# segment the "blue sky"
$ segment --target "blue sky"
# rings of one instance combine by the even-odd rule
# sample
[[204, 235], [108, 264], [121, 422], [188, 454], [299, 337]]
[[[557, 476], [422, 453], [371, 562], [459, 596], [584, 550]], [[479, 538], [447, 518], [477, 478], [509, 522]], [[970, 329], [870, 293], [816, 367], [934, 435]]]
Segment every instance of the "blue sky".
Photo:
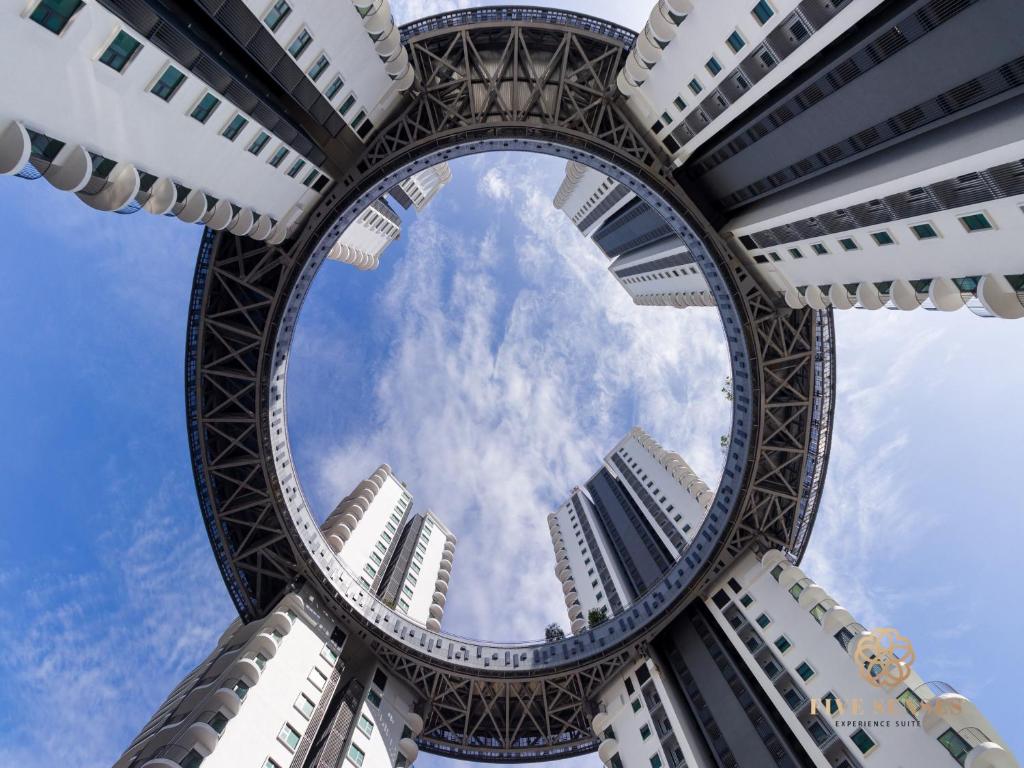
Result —
[[[716, 444], [730, 417], [717, 388], [728, 370], [714, 312], [635, 307], [604, 271], [605, 261], [549, 203], [561, 179], [562, 164], [546, 157], [493, 155], [453, 163], [454, 181], [421, 217], [405, 215], [404, 235], [373, 273], [326, 264], [301, 317], [289, 382], [290, 434], [306, 492], [320, 517], [379, 463], [387, 460], [410, 486], [420, 507], [431, 507], [457, 531], [460, 541], [445, 623], [449, 630], [477, 637], [536, 638], [549, 620], [565, 619], [543, 517], [633, 424], [641, 424], [714, 484], [721, 463]], [[197, 510], [185, 436], [182, 359], [186, 310], [200, 230], [166, 218], [95, 213], [44, 183], [0, 178], [0, 223], [6, 236], [0, 274], [0, 317], [7, 332], [0, 498], [0, 765], [108, 767], [180, 677], [207, 652], [232, 616]], [[922, 676], [949, 682], [976, 701], [1014, 748], [1023, 751], [1016, 692], [1024, 685], [1017, 640], [1024, 627], [1016, 602], [1021, 505], [1019, 442], [1024, 430], [1024, 324], [956, 314], [851, 311], [837, 314], [839, 392], [833, 453], [822, 508], [803, 567], [867, 625], [896, 625], [915, 641]], [[607, 15], [639, 29], [649, 7], [619, 4]], [[437, 8], [429, 2], [395, 4], [403, 20]]]

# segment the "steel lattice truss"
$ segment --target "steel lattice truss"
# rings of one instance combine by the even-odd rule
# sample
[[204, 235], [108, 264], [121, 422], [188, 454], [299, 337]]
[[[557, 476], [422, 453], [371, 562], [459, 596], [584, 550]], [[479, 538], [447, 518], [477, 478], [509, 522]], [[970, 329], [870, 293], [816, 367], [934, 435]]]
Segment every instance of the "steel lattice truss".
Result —
[[[259, 618], [300, 582], [317, 588], [340, 622], [368, 642], [384, 663], [418, 692], [426, 725], [419, 743], [429, 751], [480, 760], [538, 760], [590, 751], [598, 744], [590, 728], [596, 694], [692, 597], [741, 552], [778, 546], [799, 559], [817, 503], [816, 484], [807, 483], [815, 464], [825, 459], [814, 435], [829, 431], [830, 405], [822, 410], [814, 384], [831, 365], [831, 336], [821, 342], [830, 317], [780, 307], [699, 222], [685, 196], [658, 161], [659, 154], [632, 124], [613, 86], [626, 52], [622, 41], [564, 25], [490, 22], [425, 32], [408, 43], [420, 85], [409, 106], [379, 132], [352, 171], [329, 192], [297, 238], [278, 247], [207, 230], [198, 260], [188, 327], [186, 381], [190, 445], [200, 504], [220, 569], [243, 620]], [[653, 589], [646, 617], [634, 609], [637, 626], [596, 652], [566, 659], [555, 654], [541, 671], [473, 667], [466, 661], [441, 660], [406, 646], [332, 590], [323, 568], [286, 508], [287, 485], [298, 485], [288, 467], [282, 476], [272, 456], [288, 438], [271, 402], [284, 396], [271, 383], [276, 338], [296, 321], [284, 310], [316, 245], [337, 228], [338, 215], [396, 169], [441, 149], [485, 138], [491, 141], [524, 136], [552, 138], [613, 162], [647, 182], [701, 233], [718, 277], [708, 281], [734, 309], [742, 356], [733, 358], [738, 408], [743, 407], [748, 429], [732, 435], [741, 477], [736, 493], [715, 503], [693, 550], [701, 571], [684, 592]]]

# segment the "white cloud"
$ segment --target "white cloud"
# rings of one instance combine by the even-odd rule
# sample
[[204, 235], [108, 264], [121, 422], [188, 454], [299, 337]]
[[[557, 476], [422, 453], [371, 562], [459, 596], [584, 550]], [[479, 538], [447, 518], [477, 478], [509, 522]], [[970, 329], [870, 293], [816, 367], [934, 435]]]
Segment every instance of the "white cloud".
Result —
[[496, 201], [501, 201], [511, 199], [511, 188], [508, 182], [504, 177], [498, 167], [491, 167], [480, 179], [477, 187], [480, 192], [485, 195]]

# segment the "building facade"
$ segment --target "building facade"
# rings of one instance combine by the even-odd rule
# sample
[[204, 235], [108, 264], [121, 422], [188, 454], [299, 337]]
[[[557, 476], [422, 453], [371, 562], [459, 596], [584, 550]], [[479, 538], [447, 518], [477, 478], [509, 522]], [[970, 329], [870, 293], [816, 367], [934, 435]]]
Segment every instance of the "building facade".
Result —
[[[721, 219], [714, 224], [730, 248], [790, 306], [952, 311], [966, 306], [982, 317], [1024, 318], [1024, 259], [1016, 245], [1024, 225], [1024, 167], [1022, 163], [1021, 54], [1019, 12], [1013, 0], [894, 2], [875, 0], [725, 0], [713, 3], [661, 0], [654, 8], [617, 81], [639, 125], [661, 144], [683, 186], [699, 188]], [[960, 50], [955, 66], [947, 53]]]
[[[898, 676], [882, 678], [893, 666], [865, 661], [862, 648], [884, 648], [886, 630], [869, 630], [780, 551], [743, 554], [655, 640], [646, 656], [623, 670], [601, 691], [593, 726], [602, 762], [615, 768], [768, 767], [859, 768], [863, 766], [1018, 766], [1003, 740], [975, 705], [946, 683], [926, 682], [909, 662], [897, 661]], [[604, 466], [548, 519], [556, 555], [556, 573], [562, 582], [573, 632], [583, 631], [591, 608], [607, 610], [597, 621], [621, 612], [681, 555], [701, 524], [713, 494], [678, 455], [666, 451], [637, 427], [605, 457]]]
[[553, 201], [583, 234], [589, 237], [610, 260], [609, 272], [638, 305], [713, 306], [713, 301], [706, 282], [687, 247], [656, 212], [627, 188], [608, 176], [574, 161], [568, 161], [565, 175]]
[[[424, 726], [415, 693], [380, 667], [373, 653], [357, 638], [348, 636], [318, 604], [312, 591], [301, 588], [283, 597], [274, 611], [264, 619], [244, 625], [238, 619], [229, 626], [212, 653], [175, 688], [117, 762], [114, 768], [234, 768], [241, 766], [280, 768], [348, 764], [397, 768], [412, 765], [419, 751], [414, 740]], [[455, 537], [433, 513], [413, 514], [413, 496], [387, 465], [382, 465], [340, 502], [323, 524], [324, 534], [346, 567], [358, 575], [362, 587], [424, 626], [439, 631], [454, 557]]]
[[[118, 1], [38, 0], [23, 6], [7, 5], [0, 29], [0, 55], [9, 72], [32, 71], [33, 77], [10, 78], [0, 109], [0, 173], [43, 179], [97, 209], [127, 213], [144, 210], [275, 243], [284, 240], [332, 182], [327, 159], [310, 137], [310, 130], [282, 100], [267, 99], [265, 90], [244, 75], [245, 63], [214, 47], [202, 24], [176, 14], [163, 17]], [[274, 84], [321, 118], [316, 127], [341, 152], [354, 152], [397, 105], [414, 76], [386, 0], [382, 2], [331, 3], [320, 0], [230, 0], [224, 11], [240, 28], [218, 19], [232, 35], [246, 29], [248, 50], [274, 73]]]
[[397, 188], [391, 191], [392, 196], [406, 209], [413, 205], [418, 212], [423, 210], [441, 188], [447, 185], [451, 179], [451, 171], [447, 162], [442, 162], [423, 171], [417, 173], [400, 183]]

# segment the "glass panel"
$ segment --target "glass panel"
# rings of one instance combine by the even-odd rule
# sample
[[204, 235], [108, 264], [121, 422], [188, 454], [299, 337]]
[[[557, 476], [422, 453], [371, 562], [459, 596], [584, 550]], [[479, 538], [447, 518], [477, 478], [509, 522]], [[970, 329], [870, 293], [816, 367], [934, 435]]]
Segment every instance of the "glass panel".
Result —
[[276, 31], [281, 24], [290, 13], [291, 9], [286, 0], [281, 0], [273, 6], [264, 19], [264, 21], [271, 31]]
[[752, 8], [752, 13], [759, 23], [763, 25], [774, 15], [774, 12], [766, 0], [761, 0]]
[[183, 82], [185, 78], [184, 74], [173, 66], [169, 65], [151, 89], [151, 92], [160, 98], [166, 101], [170, 100]]
[[101, 55], [99, 61], [120, 73], [141, 46], [139, 42], [125, 32], [121, 30], [111, 43]]
[[362, 766], [366, 754], [355, 744], [351, 744], [348, 753], [348, 757], [356, 766]]
[[971, 751], [971, 747], [961, 735], [951, 728], [938, 737], [939, 742], [960, 765], [964, 765], [967, 754]]
[[72, 18], [83, 5], [82, 0], [42, 0], [30, 14], [31, 19], [52, 32], [60, 34]]
[[293, 58], [298, 59], [308, 47], [312, 41], [310, 33], [304, 28], [290, 45], [288, 49]]
[[234, 140], [248, 123], [247, 119], [241, 115], [235, 115], [223, 131], [223, 135], [230, 140]]
[[865, 754], [875, 746], [875, 742], [863, 729], [859, 729], [852, 734], [851, 733], [850, 739], [863, 755]]
[[211, 93], [206, 93], [191, 112], [191, 116], [201, 123], [205, 123], [216, 108], [220, 105], [220, 100]]

